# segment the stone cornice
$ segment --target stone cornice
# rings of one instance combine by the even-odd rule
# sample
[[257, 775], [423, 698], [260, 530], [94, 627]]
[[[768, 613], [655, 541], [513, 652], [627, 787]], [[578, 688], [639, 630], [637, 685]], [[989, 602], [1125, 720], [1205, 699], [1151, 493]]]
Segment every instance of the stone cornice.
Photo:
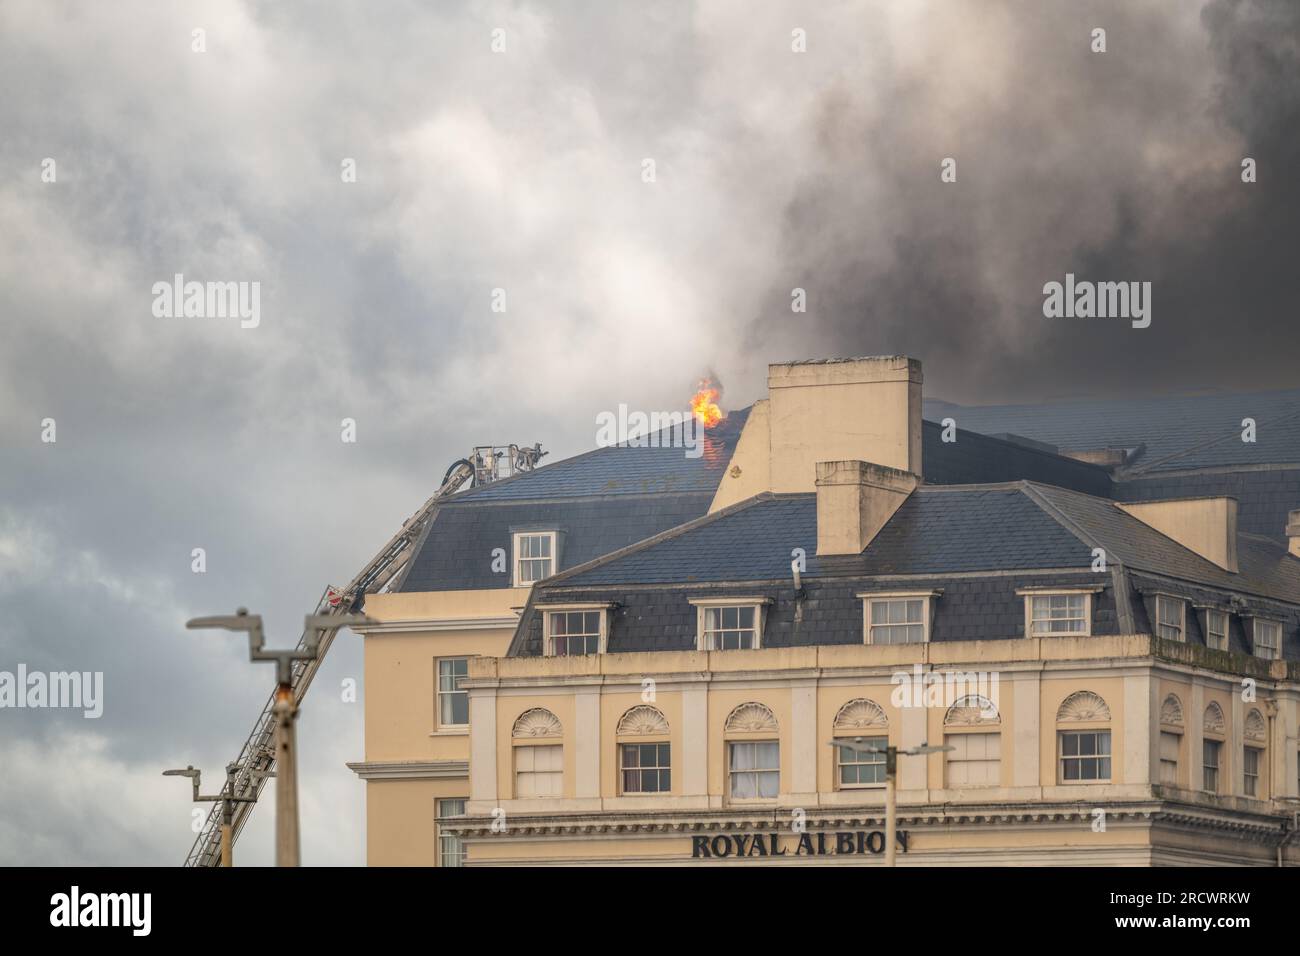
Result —
[[345, 765], [363, 780], [424, 779], [456, 779], [468, 777], [469, 765], [467, 760], [350, 762]]
[[[1277, 839], [1291, 819], [1289, 815], [1244, 814], [1224, 809], [1199, 808], [1155, 800], [1118, 802], [994, 804], [979, 806], [899, 807], [897, 827], [918, 830], [956, 826], [1019, 826], [1024, 825], [1091, 826], [1096, 808], [1104, 808], [1108, 823], [1162, 824], [1235, 835], [1240, 838], [1270, 842]], [[511, 814], [507, 816], [507, 834], [516, 836], [652, 833], [679, 834], [746, 831], [779, 832], [789, 829], [788, 808], [772, 807], [723, 810], [669, 812], [632, 812]], [[886, 824], [883, 808], [854, 808], [809, 810], [804, 823], [811, 832], [853, 829], [880, 829]], [[500, 821], [490, 816], [465, 816], [442, 822], [443, 828], [469, 838], [498, 836]]]

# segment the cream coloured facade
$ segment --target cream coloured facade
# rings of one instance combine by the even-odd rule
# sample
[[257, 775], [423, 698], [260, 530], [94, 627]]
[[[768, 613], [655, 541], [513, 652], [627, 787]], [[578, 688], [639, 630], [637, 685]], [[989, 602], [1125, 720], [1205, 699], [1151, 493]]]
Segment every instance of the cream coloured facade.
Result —
[[506, 588], [490, 591], [379, 594], [368, 597], [367, 613], [385, 623], [358, 630], [365, 635], [365, 761], [348, 764], [366, 783], [367, 860], [369, 865], [422, 866], [439, 865], [441, 830], [437, 822], [439, 801], [466, 800], [469, 795], [468, 763], [470, 754], [469, 726], [442, 720], [439, 686], [439, 663], [504, 653], [518, 616], [513, 609], [524, 605], [527, 589]]
[[[368, 596], [366, 642], [366, 758], [350, 766], [367, 781], [368, 861], [373, 865], [877, 865], [883, 862], [883, 758], [849, 758], [832, 740], [854, 737], [905, 750], [928, 742], [951, 749], [897, 759], [899, 865], [1298, 865], [1300, 792], [1300, 566], [1293, 544], [1239, 532], [1257, 513], [1226, 494], [1120, 501], [1122, 475], [1089, 462], [1104, 455], [1087, 448], [1072, 457], [964, 432], [950, 445], [921, 414], [919, 362], [889, 357], [772, 366], [769, 398], [745, 409], [692, 473], [657, 452], [605, 449], [544, 481], [545, 470], [455, 503], [430, 530], [425, 564], [394, 593]], [[545, 571], [532, 586], [520, 586], [521, 536], [547, 536]], [[506, 550], [492, 574], [472, 569]]]
[[[879, 863], [873, 854], [799, 853], [796, 820], [814, 835], [883, 828], [883, 789], [840, 787], [833, 736], [883, 736], [899, 748], [979, 733], [998, 737], [996, 780], [979, 786], [952, 784], [952, 752], [900, 759], [898, 802], [908, 845], [900, 864], [1016, 864], [1053, 865], [1264, 864], [1300, 862], [1300, 846], [1283, 845], [1290, 808], [1298, 806], [1296, 732], [1300, 695], [1294, 664], [1247, 662], [1259, 688], [1256, 702], [1242, 702], [1239, 677], [1184, 645], [1136, 635], [871, 647], [820, 647], [693, 654], [613, 654], [578, 658], [480, 659], [471, 664], [472, 750], [476, 760], [466, 818], [461, 825], [473, 864], [605, 863], [665, 864], [737, 862], [733, 852], [720, 860], [711, 850], [714, 837], [727, 834], [777, 834], [786, 856], [746, 856], [745, 863]], [[672, 756], [672, 788], [665, 794], [630, 796], [620, 793], [618, 759], [623, 715], [649, 705], [663, 714]], [[728, 742], [757, 738], [777, 740], [780, 753], [778, 796], [767, 800], [736, 800], [727, 795]], [[918, 664], [925, 673], [948, 674], [996, 673], [998, 689], [978, 708], [951, 705], [939, 700], [919, 706], [897, 675], [909, 677]], [[514, 788], [516, 754], [538, 744], [563, 747], [563, 797], [547, 800], [519, 799]], [[1112, 741], [1109, 773], [1097, 783], [1067, 782], [1062, 769], [1062, 734], [1092, 730], [1108, 732]], [[557, 718], [547, 737], [520, 736], [514, 726], [521, 716], [540, 709]], [[1219, 793], [1205, 792], [1204, 741], [1222, 741]], [[772, 715], [762, 728], [733, 729], [727, 719], [750, 703]], [[1248, 747], [1261, 752], [1257, 795], [1244, 794], [1243, 759]], [[1172, 783], [1161, 783], [1161, 734], [1177, 738]], [[700, 837], [709, 840], [707, 856], [696, 850]]]

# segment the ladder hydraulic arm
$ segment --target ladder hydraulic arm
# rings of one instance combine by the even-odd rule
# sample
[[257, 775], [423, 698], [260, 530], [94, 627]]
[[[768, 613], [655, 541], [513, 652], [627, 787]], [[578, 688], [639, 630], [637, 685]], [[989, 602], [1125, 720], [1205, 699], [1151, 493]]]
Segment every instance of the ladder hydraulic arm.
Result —
[[[539, 444], [530, 448], [511, 445], [502, 450], [490, 446], [476, 448], [469, 458], [457, 460], [448, 468], [440, 487], [344, 588], [328, 587], [318, 601], [315, 614], [331, 616], [360, 611], [366, 595], [379, 592], [390, 583], [412, 555], [414, 546], [436, 513], [439, 502], [462, 488], [467, 483], [480, 484], [523, 471], [530, 471], [544, 454]], [[242, 802], [236, 802], [232, 822], [232, 844], [250, 816], [275, 762], [274, 719], [272, 711], [276, 694], [272, 692], [240, 751], [232, 784], [233, 795]], [[184, 866], [217, 866], [221, 863], [220, 838], [222, 819], [220, 806], [215, 803], [186, 858]], [[316, 658], [292, 664], [292, 684], [296, 703], [302, 701], [337, 631], [323, 628], [316, 635], [320, 645]], [[297, 646], [304, 648], [312, 634], [305, 630]]]

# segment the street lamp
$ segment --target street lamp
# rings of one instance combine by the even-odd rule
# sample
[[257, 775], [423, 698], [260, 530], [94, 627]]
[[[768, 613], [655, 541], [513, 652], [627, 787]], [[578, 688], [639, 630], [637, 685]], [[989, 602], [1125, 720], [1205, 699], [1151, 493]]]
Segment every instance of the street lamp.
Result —
[[831, 746], [857, 754], [885, 754], [885, 768], [886, 772], [885, 787], [886, 818], [885, 831], [885, 866], [895, 866], [896, 834], [896, 801], [895, 780], [898, 755], [927, 755], [932, 753], [955, 750], [951, 745], [934, 746], [924, 742], [915, 747], [903, 749], [893, 746], [880, 747], [866, 742], [867, 737], [837, 738], [830, 742]]
[[297, 707], [293, 685], [293, 666], [295, 662], [316, 660], [321, 639], [325, 632], [346, 627], [378, 622], [364, 614], [315, 614], [306, 616], [304, 634], [297, 648], [267, 651], [261, 615], [250, 615], [246, 608], [239, 608], [235, 615], [194, 618], [186, 622], [187, 629], [220, 629], [249, 632], [250, 661], [275, 661], [277, 668], [277, 687], [272, 711], [276, 724], [276, 866], [298, 866], [300, 862], [297, 791], [295, 726]]
[[[226, 768], [226, 783], [220, 794], [204, 796], [200, 794], [200, 779], [201, 771], [191, 765], [183, 769], [174, 769], [161, 772], [166, 776], [176, 775], [190, 778], [192, 783], [192, 802], [222, 802], [221, 852], [221, 867], [232, 867], [233, 840], [232, 827], [234, 803], [255, 803], [257, 796], [236, 796], [234, 791], [235, 779], [239, 769], [239, 764], [231, 761]], [[253, 777], [264, 776], [273, 776], [275, 772], [253, 771]]]

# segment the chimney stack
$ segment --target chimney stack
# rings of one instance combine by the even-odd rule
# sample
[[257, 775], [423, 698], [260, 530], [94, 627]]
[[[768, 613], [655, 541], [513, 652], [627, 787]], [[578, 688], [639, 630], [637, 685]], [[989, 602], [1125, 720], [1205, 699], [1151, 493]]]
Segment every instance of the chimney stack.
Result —
[[917, 486], [918, 477], [910, 472], [857, 460], [817, 462], [815, 470], [817, 537], [817, 555], [853, 555], [861, 553]]
[[1288, 522], [1286, 528], [1286, 532], [1288, 539], [1288, 545], [1289, 553], [1294, 556], [1300, 557], [1300, 510], [1291, 510], [1288, 515]]
[[1116, 506], [1191, 551], [1231, 573], [1238, 573], [1237, 526], [1238, 500], [1227, 495], [1194, 498], [1153, 500], [1138, 502], [1116, 502]]
[[812, 492], [815, 488], [815, 463], [833, 461], [867, 461], [921, 475], [922, 426], [921, 403], [922, 375], [920, 361], [903, 356], [883, 356], [774, 364], [769, 366], [770, 491], [781, 493]]

